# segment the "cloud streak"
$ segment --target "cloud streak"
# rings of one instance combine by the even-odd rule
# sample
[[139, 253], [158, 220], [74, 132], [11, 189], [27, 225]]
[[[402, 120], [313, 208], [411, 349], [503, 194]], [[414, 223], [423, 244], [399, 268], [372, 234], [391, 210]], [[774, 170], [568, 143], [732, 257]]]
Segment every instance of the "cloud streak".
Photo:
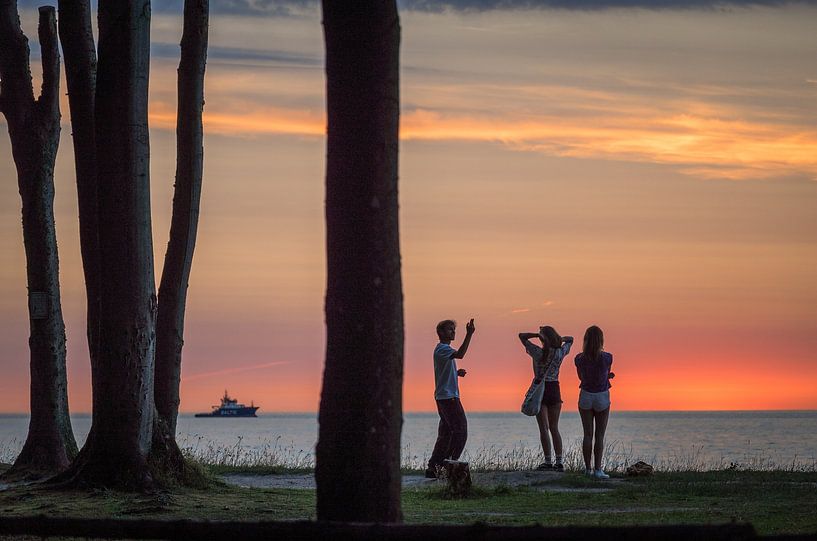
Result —
[[[302, 54], [286, 51], [252, 49], [209, 45], [207, 52], [207, 61], [245, 62], [279, 64], [291, 67], [305, 67], [314, 68], [323, 66], [323, 59], [313, 55]], [[151, 58], [178, 59], [180, 54], [180, 46], [176, 43], [151, 42]]]
[[183, 377], [182, 382], [188, 382], [209, 377], [225, 375], [238, 373], [257, 370], [286, 364], [290, 364], [290, 361], [276, 361], [276, 362], [233, 368], [215, 371], [205, 372]]
[[[780, 177], [806, 173], [817, 179], [817, 130], [777, 123], [769, 119], [745, 119], [726, 111], [699, 104], [690, 104], [675, 111], [620, 109], [612, 102], [605, 107], [599, 106], [595, 114], [548, 114], [526, 116], [453, 113], [419, 109], [403, 112], [401, 120], [401, 139], [405, 141], [469, 141], [501, 144], [512, 150], [567, 157], [653, 163], [675, 166], [683, 173], [696, 177], [737, 180]], [[204, 121], [206, 133], [239, 136], [283, 135], [321, 137], [326, 133], [324, 111], [302, 110], [257, 106], [238, 109], [212, 109], [205, 111]], [[156, 106], [151, 109], [151, 126], [164, 129], [175, 129], [175, 112], [173, 108]]]
[[[503, 10], [537, 10], [554, 9], [576, 11], [593, 11], [613, 9], [686, 10], [707, 10], [737, 7], [779, 7], [793, 4], [808, 5], [817, 5], [816, 0], [599, 0], [398, 0], [399, 10], [437, 13], [449, 11], [481, 12]], [[210, 4], [211, 14], [233, 16], [288, 18], [314, 15], [320, 8], [318, 0], [219, 0]], [[151, 8], [155, 14], [183, 14], [183, 0], [153, 0]], [[33, 9], [43, 5], [57, 5], [56, 0], [19, 0], [20, 9]], [[92, 8], [96, 10], [97, 1], [92, 1]]]
[[807, 0], [796, 2], [785, 0], [399, 0], [400, 8], [407, 10], [430, 12], [461, 11], [525, 10], [546, 9], [559, 9], [575, 11], [590, 11], [610, 9], [629, 9], [633, 8], [655, 10], [682, 10], [699, 9], [708, 10], [729, 7], [748, 7], [761, 6], [774, 7], [795, 4], [815, 5], [815, 1]]

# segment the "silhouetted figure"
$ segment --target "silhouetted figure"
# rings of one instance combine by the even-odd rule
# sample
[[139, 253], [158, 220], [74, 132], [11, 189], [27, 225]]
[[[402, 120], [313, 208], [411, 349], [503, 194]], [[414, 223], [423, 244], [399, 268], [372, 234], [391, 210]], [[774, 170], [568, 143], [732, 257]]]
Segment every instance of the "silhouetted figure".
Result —
[[450, 345], [456, 335], [456, 322], [452, 320], [444, 320], [438, 323], [436, 330], [440, 341], [435, 348], [433, 356], [435, 379], [435, 399], [440, 419], [438, 429], [438, 436], [425, 474], [427, 478], [436, 478], [445, 459], [457, 460], [463, 451], [467, 438], [467, 421], [459, 396], [458, 377], [465, 377], [466, 370], [457, 368], [455, 359], [463, 359], [476, 329], [472, 318], [466, 326], [466, 336], [459, 349], [455, 349]]
[[[541, 326], [538, 333], [519, 333], [518, 337], [533, 360], [534, 378], [538, 379], [544, 379], [545, 385], [541, 408], [536, 416], [544, 458], [544, 462], [538, 466], [536, 470], [547, 470], [564, 471], [563, 460], [563, 445], [558, 426], [562, 403], [558, 378], [560, 368], [563, 358], [568, 354], [574, 340], [572, 336], [561, 337], [552, 326]], [[531, 338], [538, 338], [543, 343], [541, 347], [531, 342]], [[555, 451], [555, 462], [554, 464], [551, 451]]]
[[[584, 432], [582, 450], [587, 474], [600, 479], [610, 478], [602, 469], [602, 463], [605, 433], [609, 417], [610, 407], [609, 380], [615, 376], [610, 370], [613, 359], [610, 353], [603, 351], [603, 331], [595, 325], [586, 330], [583, 343], [583, 351], [575, 357], [575, 361], [581, 389], [578, 402], [578, 406]], [[591, 453], [594, 460], [591, 469]]]

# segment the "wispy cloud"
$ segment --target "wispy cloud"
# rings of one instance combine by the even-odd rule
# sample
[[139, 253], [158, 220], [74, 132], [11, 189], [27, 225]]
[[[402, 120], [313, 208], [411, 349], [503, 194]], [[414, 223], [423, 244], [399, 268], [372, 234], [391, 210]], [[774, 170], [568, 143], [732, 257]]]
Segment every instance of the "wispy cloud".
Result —
[[[244, 62], [275, 64], [281, 64], [290, 67], [322, 67], [322, 58], [312, 55], [288, 51], [270, 50], [209, 45], [207, 52], [207, 58], [208, 62], [219, 61], [229, 61], [233, 63]], [[180, 55], [180, 47], [178, 43], [151, 42], [151, 58], [163, 58], [178, 59]]]
[[[401, 122], [402, 140], [492, 142], [504, 145], [513, 150], [568, 157], [656, 163], [677, 166], [681, 172], [697, 177], [735, 179], [769, 178], [806, 172], [817, 179], [817, 130], [759, 120], [747, 120], [726, 115], [716, 111], [689, 105], [689, 113], [678, 112], [642, 111], [637, 115], [622, 114], [614, 108], [605, 113], [587, 116], [531, 116], [527, 118], [451, 114], [420, 109], [404, 113]], [[325, 135], [325, 117], [323, 111], [287, 109], [255, 106], [239, 110], [208, 109], [203, 116], [207, 133], [251, 136], [258, 135], [288, 135], [318, 137]], [[154, 127], [170, 129], [175, 128], [175, 110], [157, 105], [151, 110], [151, 122]]]
[[[555, 9], [577, 11], [594, 11], [610, 9], [689, 10], [710, 10], [719, 8], [765, 6], [770, 7], [783, 6], [795, 3], [809, 5], [816, 4], [814, 0], [614, 0], [398, 0], [398, 5], [401, 11], [415, 11], [436, 13], [448, 11], [482, 12], [483, 11]], [[286, 18], [299, 17], [319, 11], [321, 3], [317, 0], [218, 0], [210, 4], [211, 14], [250, 17], [265, 17]], [[183, 0], [153, 0], [151, 8], [155, 14], [183, 14]], [[33, 9], [42, 5], [56, 5], [58, 0], [18, 0], [20, 8]], [[95, 10], [97, 2], [92, 0], [92, 5]]]
[[260, 364], [214, 371], [199, 373], [183, 377], [182, 380], [184, 382], [211, 377], [250, 371], [263, 369], [286, 364], [290, 364], [290, 361], [277, 361], [273, 362]]
[[398, 0], [401, 9], [432, 12], [455, 11], [478, 11], [532, 9], [557, 9], [590, 11], [595, 10], [634, 8], [657, 10], [668, 10], [711, 9], [728, 7], [779, 6], [795, 3], [812, 4], [813, 0], [806, 0], [802, 2], [794, 2], [790, 0]]

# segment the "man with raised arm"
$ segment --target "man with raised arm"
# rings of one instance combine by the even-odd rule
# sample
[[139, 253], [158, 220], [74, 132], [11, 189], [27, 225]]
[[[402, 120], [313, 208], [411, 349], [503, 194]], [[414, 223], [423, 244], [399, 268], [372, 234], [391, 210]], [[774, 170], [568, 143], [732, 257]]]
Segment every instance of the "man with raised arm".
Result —
[[459, 397], [458, 378], [466, 376], [466, 370], [457, 368], [456, 359], [463, 359], [475, 330], [473, 317], [466, 326], [466, 335], [459, 349], [454, 349], [451, 345], [456, 333], [456, 322], [452, 320], [444, 320], [438, 323], [436, 328], [439, 339], [433, 355], [435, 382], [435, 400], [440, 419], [438, 429], [438, 436], [425, 474], [426, 478], [436, 478], [445, 459], [458, 460], [463, 450], [467, 439], [467, 420]]

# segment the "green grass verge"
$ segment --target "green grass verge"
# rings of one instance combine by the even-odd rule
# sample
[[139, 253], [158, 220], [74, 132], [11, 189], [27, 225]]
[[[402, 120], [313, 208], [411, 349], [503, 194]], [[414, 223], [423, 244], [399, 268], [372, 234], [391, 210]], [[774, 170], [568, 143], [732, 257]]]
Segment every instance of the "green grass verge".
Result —
[[[715, 524], [735, 521], [752, 523], [759, 534], [817, 533], [817, 473], [719, 471], [700, 473], [660, 473], [650, 478], [617, 480], [600, 482], [572, 473], [540, 486], [526, 487], [477, 487], [467, 499], [448, 498], [441, 485], [406, 489], [403, 493], [404, 521], [412, 523], [463, 524], [482, 522], [494, 524], [593, 525], [613, 526], [665, 524]], [[194, 518], [218, 520], [269, 520], [314, 519], [315, 495], [314, 490], [270, 489], [242, 489], [213, 481], [206, 489], [180, 489], [148, 495], [101, 491], [67, 492], [29, 488], [16, 488], [0, 492], [0, 516], [48, 515], [78, 517], [109, 517]]]
[[[404, 491], [403, 508], [406, 522], [450, 523], [481, 522], [500, 524], [526, 524], [537, 523], [554, 526], [581, 525], [614, 526], [664, 524], [703, 524], [736, 522], [751, 522], [760, 534], [817, 533], [817, 473], [760, 472], [724, 472], [660, 474], [646, 479], [630, 479], [617, 483], [598, 482], [577, 474], [566, 475], [557, 483], [549, 483], [548, 487], [560, 491], [540, 490], [545, 487], [498, 488], [478, 491], [473, 497], [462, 499], [446, 499], [443, 489]], [[609, 491], [590, 490], [609, 487]]]

